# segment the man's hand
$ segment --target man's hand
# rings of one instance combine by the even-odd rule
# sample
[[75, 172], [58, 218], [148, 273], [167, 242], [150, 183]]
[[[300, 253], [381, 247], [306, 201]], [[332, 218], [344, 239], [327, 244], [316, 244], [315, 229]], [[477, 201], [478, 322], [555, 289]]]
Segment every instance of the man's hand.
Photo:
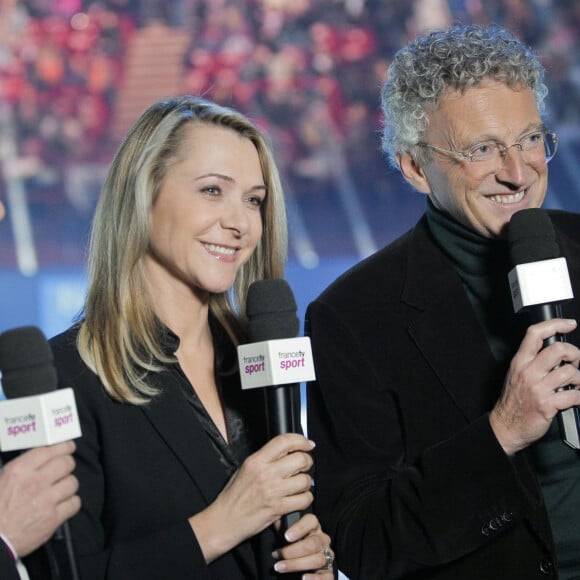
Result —
[[[490, 415], [490, 423], [499, 442], [508, 455], [514, 454], [540, 438], [547, 432], [553, 419], [558, 412], [580, 404], [580, 373], [578, 369], [580, 358], [580, 350], [574, 345], [558, 341], [543, 349], [543, 341], [557, 333], [565, 334], [575, 329], [577, 324], [574, 320], [554, 319], [536, 324], [529, 327], [517, 353], [512, 360], [501, 396]], [[570, 390], [556, 390], [571, 384], [575, 388]]]
[[74, 442], [70, 441], [54, 445], [30, 450], [6, 464], [0, 472], [0, 531], [10, 542], [20, 558], [29, 553], [48, 540], [57, 528], [80, 510], [80, 499], [76, 493], [78, 489], [78, 481], [72, 474], [75, 464], [72, 454], [76, 448]]

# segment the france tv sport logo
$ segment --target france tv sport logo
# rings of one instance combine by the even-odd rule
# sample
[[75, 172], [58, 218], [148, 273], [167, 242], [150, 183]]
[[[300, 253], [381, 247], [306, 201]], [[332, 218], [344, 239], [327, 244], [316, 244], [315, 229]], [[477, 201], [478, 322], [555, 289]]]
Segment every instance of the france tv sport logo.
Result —
[[5, 451], [18, 450], [53, 444], [80, 437], [81, 433], [73, 390], [69, 388], [57, 390], [39, 395], [22, 397], [6, 400], [0, 402], [0, 450]]
[[300, 337], [296, 338], [272, 340], [237, 346], [242, 389], [247, 389], [288, 384], [314, 380], [315, 376], [311, 346], [309, 337]]

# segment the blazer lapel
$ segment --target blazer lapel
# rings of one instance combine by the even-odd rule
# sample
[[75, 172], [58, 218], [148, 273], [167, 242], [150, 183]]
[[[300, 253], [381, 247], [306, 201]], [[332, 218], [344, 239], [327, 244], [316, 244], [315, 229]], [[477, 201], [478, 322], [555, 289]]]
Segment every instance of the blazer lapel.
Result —
[[[182, 393], [178, 378], [172, 370], [164, 375], [164, 390], [148, 405], [141, 409], [154, 428], [164, 440], [171, 451], [182, 464], [208, 505], [212, 503], [226, 484], [229, 478], [217, 455], [205, 431]], [[233, 552], [239, 566], [251, 577], [255, 575], [255, 560], [249, 540], [239, 545]]]
[[[439, 379], [442, 386], [469, 422], [474, 420], [492, 407], [499, 395], [503, 379], [497, 372], [497, 365], [459, 277], [448, 259], [432, 240], [424, 218], [414, 230], [408, 256], [407, 273], [402, 300], [409, 308], [409, 334]], [[453, 336], [453, 340], [442, 339], [441, 332], [444, 328], [446, 337]]]
[[141, 408], [143, 412], [159, 435], [164, 439], [168, 447], [182, 464], [199, 489], [202, 496], [209, 505], [227, 482], [227, 475], [216, 454], [202, 426], [195, 416], [189, 404], [181, 393], [181, 387], [172, 371], [164, 374], [164, 390], [148, 405]]

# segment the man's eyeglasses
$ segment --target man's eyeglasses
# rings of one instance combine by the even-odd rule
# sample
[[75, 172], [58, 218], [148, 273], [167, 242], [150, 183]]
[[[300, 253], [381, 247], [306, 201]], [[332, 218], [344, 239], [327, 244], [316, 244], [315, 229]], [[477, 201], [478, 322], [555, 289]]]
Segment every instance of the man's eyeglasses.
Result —
[[548, 130], [538, 130], [524, 135], [514, 144], [506, 146], [492, 140], [481, 142], [464, 152], [445, 149], [437, 146], [422, 142], [418, 143], [418, 146], [425, 147], [456, 158], [463, 161], [474, 162], [484, 162], [500, 166], [507, 156], [508, 149], [516, 146], [522, 154], [522, 160], [532, 162], [542, 160], [549, 162], [554, 156], [558, 147], [558, 138], [556, 134]]

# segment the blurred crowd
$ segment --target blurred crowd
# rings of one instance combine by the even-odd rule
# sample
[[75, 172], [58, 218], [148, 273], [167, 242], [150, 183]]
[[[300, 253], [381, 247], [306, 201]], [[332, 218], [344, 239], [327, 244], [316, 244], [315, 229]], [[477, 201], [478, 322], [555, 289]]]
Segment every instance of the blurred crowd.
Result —
[[[51, 243], [61, 246], [59, 237], [85, 234], [92, 204], [77, 202], [83, 195], [68, 191], [67, 175], [77, 167], [93, 168], [106, 165], [118, 144], [113, 137], [114, 111], [125, 76], [125, 56], [133, 38], [141, 29], [155, 24], [187, 31], [190, 43], [182, 57], [182, 92], [204, 94], [218, 102], [239, 108], [260, 123], [271, 136], [288, 187], [309, 203], [328, 203], [346, 170], [359, 195], [369, 202], [391, 194], [394, 181], [379, 151], [379, 93], [392, 53], [420, 31], [455, 21], [504, 24], [539, 52], [549, 72], [550, 114], [553, 126], [580, 124], [580, 2], [561, 0], [278, 0], [0, 0], [0, 129], [0, 141], [13, 140], [14, 155], [2, 154], [4, 181], [9, 177], [24, 182], [35, 217], [51, 216], [56, 229], [45, 226], [45, 260], [66, 261], [59, 249], [50, 252]], [[63, 228], [58, 219], [70, 220], [76, 210], [79, 227]], [[71, 251], [70, 260], [83, 259]]]

